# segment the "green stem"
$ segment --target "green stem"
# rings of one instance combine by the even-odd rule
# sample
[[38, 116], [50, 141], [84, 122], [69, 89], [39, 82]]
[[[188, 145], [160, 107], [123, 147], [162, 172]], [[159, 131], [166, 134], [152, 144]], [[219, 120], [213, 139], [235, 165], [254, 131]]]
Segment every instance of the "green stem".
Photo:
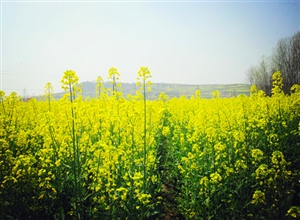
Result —
[[75, 132], [75, 125], [74, 116], [73, 101], [72, 86], [73, 85], [69, 84], [70, 94], [71, 107], [72, 117], [72, 139], [73, 153], [74, 151], [73, 158], [73, 162], [74, 180], [74, 186], [75, 204], [75, 212], [79, 211], [78, 210], [77, 206], [78, 196], [78, 190], [77, 173], [77, 163], [78, 159], [76, 143]]
[[51, 97], [51, 93], [49, 88], [48, 90], [48, 99], [49, 111], [51, 111], [50, 101]]
[[147, 145], [146, 138], [147, 140], [146, 122], [147, 118], [146, 117], [146, 89], [145, 78], [143, 81], [143, 95], [144, 111], [144, 192], [145, 190], [145, 186], [147, 179], [147, 168], [146, 170], [147, 164], [146, 165], [147, 160], [147, 148], [146, 143]]

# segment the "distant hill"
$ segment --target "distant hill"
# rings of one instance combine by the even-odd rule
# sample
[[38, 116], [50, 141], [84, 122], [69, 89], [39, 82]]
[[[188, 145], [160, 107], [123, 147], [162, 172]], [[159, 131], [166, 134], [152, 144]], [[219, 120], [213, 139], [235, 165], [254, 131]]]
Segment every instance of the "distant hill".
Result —
[[[190, 97], [195, 94], [196, 90], [201, 90], [201, 98], [212, 98], [212, 92], [216, 90], [220, 92], [222, 97], [228, 97], [237, 96], [241, 94], [245, 94], [245, 95], [249, 96], [250, 90], [250, 85], [246, 84], [219, 84], [199, 85], [181, 84], [159, 83], [153, 83], [152, 87], [152, 91], [148, 95], [148, 99], [156, 99], [162, 91], [170, 97], [170, 98], [183, 96]], [[82, 92], [83, 98], [90, 97], [92, 98], [95, 97], [95, 92], [96, 82], [85, 81], [87, 82], [81, 82], [82, 86]], [[122, 83], [123, 96], [125, 97], [129, 94], [134, 95], [138, 89], [135, 83]], [[61, 98], [65, 93], [56, 93], [54, 96], [55, 100]], [[113, 86], [107, 82], [103, 84], [105, 88], [110, 88]]]

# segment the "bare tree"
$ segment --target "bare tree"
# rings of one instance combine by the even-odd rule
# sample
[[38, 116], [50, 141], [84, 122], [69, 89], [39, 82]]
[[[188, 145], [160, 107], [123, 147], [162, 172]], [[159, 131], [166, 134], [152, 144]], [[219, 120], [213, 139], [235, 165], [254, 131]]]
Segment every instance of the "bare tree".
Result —
[[300, 32], [298, 32], [291, 38], [290, 45], [290, 55], [289, 59], [290, 67], [289, 81], [290, 83], [289, 88], [295, 84], [299, 84], [300, 82], [300, 41]]
[[291, 37], [283, 38], [278, 41], [277, 46], [273, 51], [272, 57], [267, 57], [263, 56], [258, 66], [251, 66], [246, 73], [248, 79], [251, 84], [255, 84], [258, 89], [264, 90], [267, 95], [271, 95], [272, 82], [271, 79], [273, 73], [280, 70], [283, 78], [283, 89], [285, 93], [289, 93], [291, 87], [295, 84], [300, 84], [300, 32], [298, 32]]
[[253, 64], [246, 72], [246, 82], [252, 85], [257, 83], [255, 83], [256, 78], [255, 76], [256, 68]]
[[263, 56], [260, 63], [258, 67], [258, 73], [260, 76], [260, 85], [258, 85], [258, 89], [261, 89], [265, 91], [266, 95], [270, 96], [271, 95], [272, 77], [272, 73], [270, 70], [270, 58]]
[[289, 64], [290, 56], [290, 38], [283, 38], [278, 41], [276, 49], [274, 54], [273, 55], [273, 60], [276, 65], [277, 69], [280, 70], [283, 78], [283, 81], [284, 85], [283, 89], [286, 93], [288, 91], [290, 86], [289, 87], [290, 82], [289, 81], [290, 63]]

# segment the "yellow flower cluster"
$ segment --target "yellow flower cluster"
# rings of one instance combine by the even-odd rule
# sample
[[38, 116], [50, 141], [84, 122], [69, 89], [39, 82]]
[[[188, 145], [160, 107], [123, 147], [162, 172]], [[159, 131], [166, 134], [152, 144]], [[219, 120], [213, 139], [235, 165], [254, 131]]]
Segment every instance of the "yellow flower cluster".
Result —
[[257, 162], [260, 162], [263, 158], [264, 152], [259, 149], [252, 149], [251, 152], [251, 156], [252, 156], [254, 160], [252, 162], [253, 164]]
[[221, 182], [222, 178], [220, 174], [216, 172], [211, 174], [210, 175], [210, 181], [213, 183], [217, 183]]
[[295, 219], [298, 219], [300, 216], [300, 207], [298, 206], [292, 206], [287, 212], [287, 216], [289, 216]]
[[272, 92], [272, 95], [276, 95], [283, 94], [283, 81], [282, 76], [280, 71], [275, 72], [272, 76], [273, 84]]
[[259, 190], [256, 190], [253, 195], [251, 203], [254, 204], [259, 204], [263, 203], [261, 204], [266, 204], [265, 199], [266, 201], [265, 193]]

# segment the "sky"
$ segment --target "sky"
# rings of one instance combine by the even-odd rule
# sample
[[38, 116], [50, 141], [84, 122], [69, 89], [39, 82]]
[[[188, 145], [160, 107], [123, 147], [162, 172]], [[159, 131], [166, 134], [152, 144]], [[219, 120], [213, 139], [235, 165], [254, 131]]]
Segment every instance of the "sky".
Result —
[[106, 82], [108, 75], [108, 70], [112, 67], [116, 67], [121, 75], [120, 81], [129, 83], [136, 82], [137, 72], [141, 66], [148, 66], [152, 76], [151, 81], [155, 83], [177, 83], [198, 85], [205, 84], [223, 84], [246, 83], [246, 71], [253, 65], [257, 65], [263, 55], [270, 56], [280, 38], [290, 37], [300, 30], [300, 1], [175, 1], [23, 1], [1, 0], [1, 76], [0, 89], [5, 91], [6, 95], [13, 91], [22, 96], [30, 96], [43, 94], [46, 83], [51, 82], [54, 88], [54, 92], [62, 92], [60, 81], [66, 70], [75, 70], [81, 82], [95, 80], [98, 76], [102, 76]]

